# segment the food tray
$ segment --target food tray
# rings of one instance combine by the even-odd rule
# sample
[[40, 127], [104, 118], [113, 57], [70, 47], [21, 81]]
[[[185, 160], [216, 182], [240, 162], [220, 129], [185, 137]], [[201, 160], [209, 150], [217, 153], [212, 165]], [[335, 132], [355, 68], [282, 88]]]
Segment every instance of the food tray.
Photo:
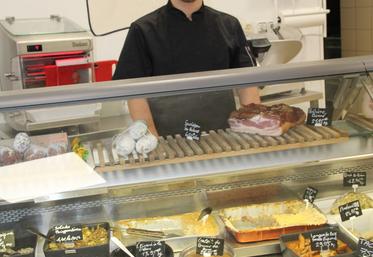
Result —
[[113, 171], [120, 169], [130, 169], [196, 161], [245, 155], [285, 150], [346, 142], [349, 137], [345, 134], [332, 127], [318, 127], [303, 125], [298, 125], [283, 135], [274, 137], [270, 136], [263, 136], [233, 132], [231, 129], [203, 132], [200, 141], [194, 141], [188, 140], [180, 135], [170, 135], [166, 137], [160, 137], [158, 147], [152, 152], [146, 155], [131, 154], [125, 158], [120, 157], [112, 146], [111, 138], [96, 140], [82, 142], [92, 156], [90, 166], [96, 167], [96, 171], [101, 172]]
[[242, 243], [278, 239], [282, 234], [300, 232], [306, 231], [324, 226], [327, 222], [325, 215], [313, 205], [310, 205], [307, 210], [304, 202], [299, 200], [293, 200], [289, 201], [286, 201], [274, 203], [268, 203], [252, 205], [223, 209], [220, 214], [221, 217], [228, 231], [235, 237], [236, 241]]
[[[106, 223], [98, 223], [82, 225], [87, 227], [91, 228], [95, 227], [99, 225], [105, 229], [108, 233], [108, 239], [106, 244], [97, 245], [95, 246], [85, 247], [54, 250], [48, 249], [48, 243], [46, 240], [43, 247], [45, 257], [61, 257], [65, 256], [82, 257], [92, 256], [103, 257], [109, 257], [110, 253], [109, 247], [110, 237], [110, 228], [109, 223], [104, 222]], [[53, 236], [53, 229], [50, 229], [47, 235], [49, 238]]]
[[[329, 228], [334, 232], [337, 231], [338, 233], [338, 239], [342, 241], [348, 245], [352, 250], [352, 252], [351, 253], [339, 254], [335, 256], [344, 257], [351, 257], [356, 256], [357, 246], [357, 244], [346, 234], [337, 226], [333, 226]], [[283, 257], [298, 257], [298, 256], [295, 252], [288, 248], [287, 249], [286, 243], [292, 241], [298, 240], [299, 234], [300, 233], [296, 233], [292, 234], [282, 235], [280, 238], [280, 246]], [[302, 233], [302, 234], [305, 238], [309, 238], [311, 233], [319, 230], [312, 230], [314, 231], [310, 231]], [[316, 256], [318, 255], [314, 255], [312, 256]]]
[[[205, 257], [202, 255], [196, 254], [197, 251], [196, 246], [196, 245], [184, 249], [181, 253], [180, 251], [179, 257]], [[226, 242], [224, 242], [224, 244], [223, 257], [234, 257], [235, 255], [234, 249]]]
[[373, 206], [373, 201], [371, 197], [364, 193], [360, 192], [348, 192], [335, 200], [332, 205], [331, 208], [330, 213], [334, 215], [339, 213], [339, 206], [358, 200], [360, 204], [361, 209], [365, 209], [372, 208]]
[[373, 213], [373, 209], [371, 208], [369, 209], [363, 209], [362, 211], [363, 215], [355, 218], [353, 221], [349, 221], [343, 222], [341, 220], [340, 215], [336, 215], [330, 216], [330, 220], [333, 220], [339, 224], [339, 226], [351, 233], [351, 235], [356, 242], [358, 241], [360, 237], [361, 237], [368, 240], [373, 240], [373, 218], [372, 220]]
[[101, 104], [85, 104], [87, 105], [72, 106], [45, 108], [25, 111], [26, 117], [28, 121], [35, 123], [42, 123], [56, 121], [61, 121], [69, 119], [80, 118], [93, 117], [99, 114], [102, 108]]
[[[15, 248], [13, 249], [18, 250], [24, 248], [32, 248], [35, 250], [31, 253], [27, 254], [16, 254], [11, 256], [14, 257], [33, 257], [35, 256], [35, 252], [37, 241], [37, 236], [20, 230], [16, 230], [14, 231], [15, 235]], [[0, 257], [3, 257], [4, 253], [0, 253]]]
[[[195, 244], [195, 241], [198, 236], [211, 236], [213, 237], [221, 235], [225, 232], [222, 225], [214, 214], [209, 215], [209, 216], [205, 223], [197, 220], [201, 212], [192, 212], [179, 215], [175, 215], [162, 217], [142, 218], [136, 219], [129, 219], [117, 221], [115, 224], [115, 234], [127, 245], [134, 245], [137, 241], [148, 240], [165, 240], [172, 248], [176, 252], [180, 251], [187, 247]], [[165, 233], [165, 237], [159, 238], [144, 236], [131, 235], [126, 232], [127, 228], [143, 229], [153, 231], [161, 231]]]
[[[129, 257], [129, 255], [124, 252], [124, 251], [119, 248], [118, 248], [111, 252], [111, 257]], [[174, 252], [172, 248], [167, 244], [165, 244], [165, 257], [174, 257]], [[130, 245], [132, 246], [127, 246], [128, 249], [135, 257], [136, 253], [136, 246], [134, 245]]]

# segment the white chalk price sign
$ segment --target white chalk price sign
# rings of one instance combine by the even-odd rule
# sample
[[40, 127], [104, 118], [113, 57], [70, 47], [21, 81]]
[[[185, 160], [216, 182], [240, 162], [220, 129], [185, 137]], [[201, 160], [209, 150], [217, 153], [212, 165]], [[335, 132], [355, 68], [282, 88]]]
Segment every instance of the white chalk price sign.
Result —
[[4, 252], [9, 248], [13, 248], [15, 245], [15, 238], [14, 231], [10, 230], [8, 231], [0, 231], [0, 252]]
[[310, 234], [311, 246], [311, 250], [314, 251], [319, 251], [336, 250], [338, 245], [337, 246], [338, 232], [336, 231], [328, 230], [325, 230], [316, 232]]
[[191, 140], [199, 141], [201, 136], [201, 126], [196, 122], [188, 120], [187, 119], [184, 123], [184, 135], [186, 139]]
[[200, 255], [207, 256], [223, 256], [224, 252], [224, 239], [205, 237], [198, 237], [197, 240], [196, 253]]
[[308, 111], [307, 119], [307, 123], [308, 125], [317, 126], [331, 126], [331, 120], [329, 116], [328, 112], [326, 108], [309, 108]]
[[343, 185], [346, 187], [350, 187], [354, 185], [362, 186], [366, 186], [367, 177], [367, 173], [365, 172], [345, 172], [343, 175]]
[[340, 206], [339, 205], [339, 210], [340, 216], [342, 221], [346, 221], [351, 219], [353, 217], [358, 217], [362, 215], [362, 210], [360, 204], [361, 203], [357, 200]]
[[165, 242], [163, 241], [141, 241], [136, 243], [136, 257], [164, 257], [165, 255]]
[[362, 238], [359, 239], [358, 248], [358, 253], [359, 257], [373, 257], [373, 242], [366, 240]]
[[308, 200], [311, 203], [313, 203], [317, 195], [318, 191], [318, 190], [312, 187], [307, 187], [304, 193], [303, 198], [304, 200]]
[[72, 242], [80, 240], [84, 239], [83, 238], [82, 229], [82, 225], [80, 224], [73, 225], [63, 224], [64, 225], [60, 225], [54, 226], [55, 241], [59, 243], [68, 242]]

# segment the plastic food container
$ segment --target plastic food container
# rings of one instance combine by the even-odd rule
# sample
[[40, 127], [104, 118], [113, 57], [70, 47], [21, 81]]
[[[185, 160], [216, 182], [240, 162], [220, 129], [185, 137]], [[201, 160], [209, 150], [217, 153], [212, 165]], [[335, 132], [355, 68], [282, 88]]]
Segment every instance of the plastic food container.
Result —
[[[126, 253], [119, 248], [118, 248], [111, 252], [111, 257], [130, 257]], [[174, 255], [173, 249], [167, 244], [165, 244], [165, 257], [173, 257]], [[128, 250], [135, 256], [136, 252], [136, 246], [134, 245], [130, 245], [132, 246], [127, 246]]]
[[[203, 255], [200, 255], [196, 253], [196, 246], [192, 246], [185, 249], [179, 254], [179, 257], [203, 257]], [[224, 246], [224, 252], [223, 257], [235, 257], [235, 253], [233, 248], [228, 244], [225, 241]]]
[[[280, 246], [283, 257], [300, 257], [294, 251], [288, 248], [286, 244], [289, 242], [298, 240], [300, 234], [302, 234], [306, 240], [307, 239], [310, 238], [310, 235], [312, 232], [316, 232], [320, 230], [325, 230], [323, 229], [318, 229], [316, 230], [309, 231], [307, 232], [290, 234], [282, 235], [280, 238]], [[347, 246], [353, 251], [349, 253], [339, 254], [338, 254], [334, 256], [345, 257], [349, 257], [358, 256], [356, 255], [357, 249], [357, 244], [353, 241], [354, 240], [345, 233], [338, 227], [334, 226], [329, 228], [334, 232], [337, 231], [338, 233], [338, 239], [347, 244]], [[306, 254], [303, 256], [307, 256]], [[314, 255], [312, 256], [316, 256], [318, 255]]]
[[[37, 240], [37, 236], [32, 234], [26, 233], [28, 232], [22, 233], [17, 232], [19, 231], [15, 231], [15, 245], [14, 250], [17, 251], [27, 248], [31, 248], [34, 250], [30, 253], [24, 254], [17, 253], [19, 254], [13, 254], [10, 256], [15, 257], [34, 257], [35, 255], [35, 251]], [[6, 256], [9, 254], [5, 253], [0, 253], [0, 257]]]
[[[84, 230], [84, 227], [93, 228], [99, 226], [103, 228], [107, 231], [107, 239], [105, 244], [103, 244], [92, 246], [88, 246], [76, 248], [60, 249], [50, 249], [48, 246], [48, 242], [46, 241], [43, 248], [45, 257], [61, 257], [65, 256], [76, 257], [85, 257], [89, 256], [100, 257], [106, 257], [110, 256], [109, 244], [110, 240], [110, 228], [109, 223], [97, 223], [93, 224], [82, 225]], [[54, 235], [54, 229], [50, 229], [47, 235], [51, 239]], [[84, 233], [83, 236], [84, 238]]]
[[227, 229], [235, 238], [239, 243], [253, 242], [277, 239], [283, 234], [293, 233], [306, 231], [319, 228], [326, 225], [327, 221], [325, 215], [321, 213], [321, 211], [311, 205], [306, 210], [306, 206], [304, 202], [299, 200], [289, 201], [273, 203], [258, 204], [224, 209], [219, 213]]

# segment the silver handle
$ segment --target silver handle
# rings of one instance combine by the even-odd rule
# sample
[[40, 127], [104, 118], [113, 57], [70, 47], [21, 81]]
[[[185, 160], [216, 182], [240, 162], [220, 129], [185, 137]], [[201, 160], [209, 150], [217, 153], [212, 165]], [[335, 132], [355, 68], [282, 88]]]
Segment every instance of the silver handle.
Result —
[[4, 76], [11, 81], [18, 81], [19, 79], [19, 77], [13, 73], [5, 73]]

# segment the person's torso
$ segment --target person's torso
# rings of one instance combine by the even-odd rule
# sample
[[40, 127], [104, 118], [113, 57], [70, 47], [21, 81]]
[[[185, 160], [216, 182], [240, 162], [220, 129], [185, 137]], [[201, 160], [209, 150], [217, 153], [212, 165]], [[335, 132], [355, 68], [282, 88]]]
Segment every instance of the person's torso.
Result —
[[[231, 68], [232, 57], [238, 48], [237, 41], [221, 20], [219, 15], [209, 8], [205, 7], [203, 11], [194, 13], [191, 22], [181, 11], [167, 7], [162, 8], [140, 24], [151, 59], [153, 76], [225, 69]], [[230, 113], [235, 109], [234, 96], [231, 90], [213, 92], [154, 98], [148, 99], [149, 104], [153, 115], [154, 121], [160, 135], [167, 135], [182, 134], [185, 120], [198, 122], [205, 131], [227, 127], [227, 120]]]

